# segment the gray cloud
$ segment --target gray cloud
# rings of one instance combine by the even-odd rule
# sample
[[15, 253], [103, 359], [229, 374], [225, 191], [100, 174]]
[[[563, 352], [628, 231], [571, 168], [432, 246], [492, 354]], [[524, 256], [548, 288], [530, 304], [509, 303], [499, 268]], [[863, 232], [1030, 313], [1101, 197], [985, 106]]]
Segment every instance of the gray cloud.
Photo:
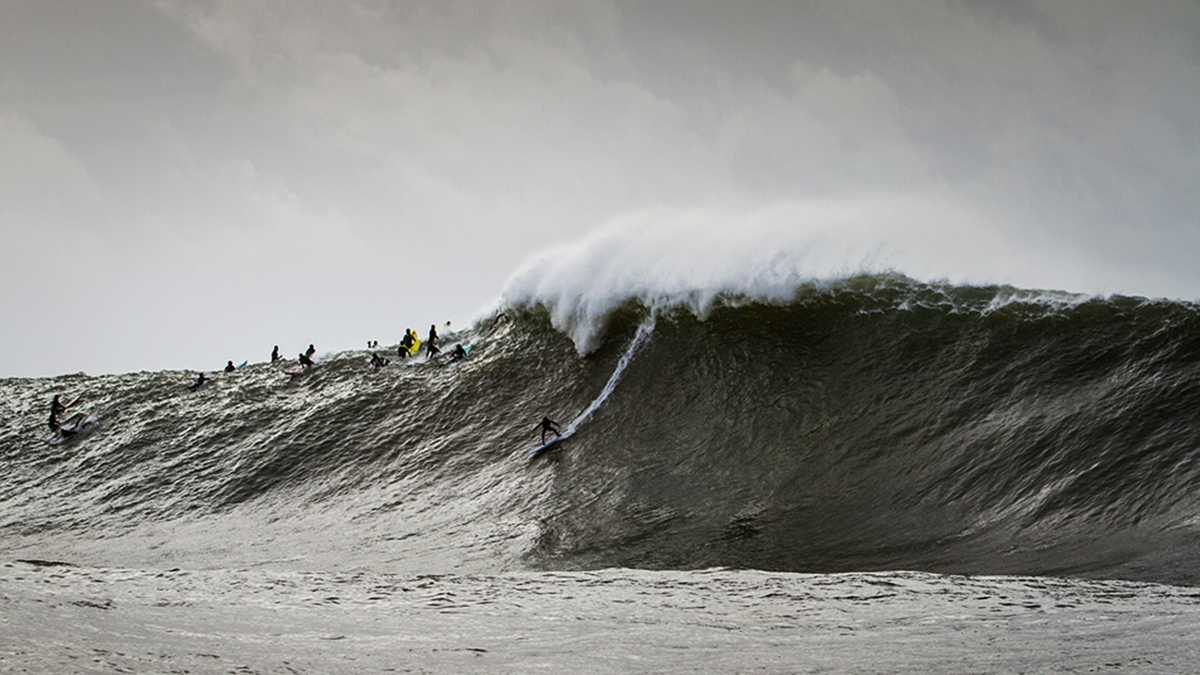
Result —
[[[176, 2], [9, 2], [0, 11], [0, 218], [4, 233], [0, 374], [39, 374], [76, 370], [219, 366], [227, 358], [261, 358], [276, 343], [294, 352], [311, 340], [330, 348], [395, 337], [404, 327], [466, 316], [499, 293], [505, 278], [531, 251], [576, 239], [615, 218], [649, 209], [757, 210], [806, 200], [855, 199], [867, 194], [913, 194], [968, 205], [1005, 245], [1004, 266], [957, 237], [928, 240], [929, 255], [983, 270], [1014, 283], [1056, 283], [1083, 291], [1120, 291], [1192, 297], [1200, 286], [1200, 268], [1190, 259], [1200, 240], [1195, 187], [1200, 171], [1200, 6], [1187, 2], [755, 2]], [[880, 238], [896, 238], [895, 226], [880, 222]]]

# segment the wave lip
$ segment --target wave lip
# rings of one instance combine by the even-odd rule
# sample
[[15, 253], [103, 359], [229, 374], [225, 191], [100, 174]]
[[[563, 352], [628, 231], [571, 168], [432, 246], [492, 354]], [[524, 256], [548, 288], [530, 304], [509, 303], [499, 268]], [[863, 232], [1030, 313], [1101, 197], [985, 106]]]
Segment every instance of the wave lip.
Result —
[[[535, 256], [510, 277], [502, 294], [502, 303], [512, 307], [546, 307], [555, 326], [571, 337], [582, 355], [594, 350], [602, 336], [605, 317], [630, 301], [648, 308], [683, 307], [704, 316], [715, 303], [736, 299], [783, 304], [796, 300], [797, 289], [843, 286], [855, 278], [893, 276], [905, 283], [921, 280], [932, 285], [959, 288], [970, 286], [1011, 288], [1014, 302], [1068, 303], [1112, 293], [1112, 286], [1071, 261], [1073, 252], [1028, 247], [1027, 242], [1005, 240], [1002, 229], [972, 208], [945, 195], [872, 194], [783, 204], [742, 212], [729, 210], [655, 211], [629, 215], [582, 240]], [[1009, 283], [1031, 288], [1077, 288], [1086, 293], [1043, 292], [1039, 301]]]

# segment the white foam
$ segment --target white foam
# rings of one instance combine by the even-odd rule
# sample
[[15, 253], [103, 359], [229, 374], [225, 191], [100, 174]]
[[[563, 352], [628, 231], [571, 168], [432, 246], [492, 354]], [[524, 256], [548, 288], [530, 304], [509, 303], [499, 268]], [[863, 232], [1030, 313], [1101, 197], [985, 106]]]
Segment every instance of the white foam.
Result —
[[1024, 278], [1049, 284], [1064, 267], [1043, 263], [1016, 244], [1004, 241], [981, 215], [946, 199], [897, 195], [877, 195], [780, 205], [751, 211], [721, 210], [655, 211], [629, 215], [576, 243], [550, 250], [531, 258], [508, 280], [501, 302], [514, 307], [545, 306], [555, 327], [570, 336], [581, 354], [593, 350], [605, 317], [614, 309], [633, 299], [649, 307], [684, 306], [703, 316], [720, 295], [736, 296], [771, 302], [788, 302], [800, 285], [841, 280], [856, 274], [896, 270], [919, 279], [942, 279], [956, 283], [1008, 280], [1013, 269], [1033, 270]]

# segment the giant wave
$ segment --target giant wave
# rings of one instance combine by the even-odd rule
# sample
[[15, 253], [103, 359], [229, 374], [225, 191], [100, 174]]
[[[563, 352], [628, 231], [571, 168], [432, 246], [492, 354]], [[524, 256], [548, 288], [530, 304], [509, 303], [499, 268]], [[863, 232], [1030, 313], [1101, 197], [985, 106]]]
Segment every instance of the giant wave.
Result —
[[[271, 364], [256, 364], [191, 393], [183, 371], [0, 381], [3, 405], [0, 539], [7, 555], [145, 567], [263, 565], [336, 568], [355, 566], [413, 572], [630, 567], [688, 569], [718, 566], [806, 572], [910, 569], [954, 573], [1060, 574], [1195, 583], [1200, 393], [1200, 319], [1190, 303], [1024, 291], [1008, 287], [923, 283], [889, 273], [797, 285], [771, 302], [726, 293], [712, 296], [703, 308], [629, 298], [602, 313], [583, 356], [545, 303], [519, 303], [450, 338], [473, 345], [471, 360], [460, 364], [411, 364], [372, 371], [361, 352], [336, 354], [310, 375], [293, 381]], [[103, 425], [89, 436], [61, 446], [45, 446], [41, 411], [52, 393], [84, 396]], [[534, 463], [526, 459], [542, 414], [578, 422], [574, 437]]]

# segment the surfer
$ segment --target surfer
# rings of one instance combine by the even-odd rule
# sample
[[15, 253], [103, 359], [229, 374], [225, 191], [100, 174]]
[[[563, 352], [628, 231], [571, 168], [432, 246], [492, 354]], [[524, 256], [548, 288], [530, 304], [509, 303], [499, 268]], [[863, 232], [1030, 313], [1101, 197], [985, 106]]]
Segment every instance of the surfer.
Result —
[[279, 348], [277, 344], [273, 348], [271, 355], [271, 363], [275, 363], [277, 361], [281, 359], [279, 352]]
[[314, 363], [311, 359], [307, 353], [299, 353], [299, 362], [306, 370], [312, 368], [314, 365]]
[[200, 372], [198, 377], [196, 381], [190, 387], [191, 391], [195, 391], [205, 385], [208, 381], [204, 373]]
[[317, 352], [313, 344], [310, 344], [304, 353], [306, 357], [311, 358]]
[[458, 361], [463, 360], [467, 357], [467, 353], [465, 349], [461, 344], [457, 344], [454, 349], [451, 356], [451, 361]]
[[408, 357], [414, 342], [414, 340], [411, 329], [406, 329], [404, 336], [400, 342], [400, 346], [398, 350], [399, 357], [403, 359]]
[[440, 352], [436, 344], [439, 338], [434, 324], [431, 324], [428, 336], [426, 343], [427, 351], [430, 357], [432, 357]]
[[230, 359], [227, 363], [226, 367], [224, 368], [224, 372], [228, 373], [235, 372], [236, 368]]
[[371, 356], [371, 364], [374, 368], [378, 369], [387, 365], [388, 365], [389, 361], [380, 357], [378, 354], [372, 353]]
[[56, 432], [60, 430], [61, 426], [58, 420], [58, 416], [66, 412], [67, 406], [60, 402], [60, 396], [56, 394], [52, 399], [51, 408], [48, 425], [51, 432]]
[[55, 395], [51, 403], [51, 411], [48, 423], [50, 430], [61, 438], [65, 439], [77, 433], [85, 425], [87, 416], [83, 413], [76, 413], [64, 423], [59, 423], [58, 416], [62, 414], [70, 407], [78, 403], [79, 398], [69, 404], [62, 404], [59, 395]]
[[541, 433], [541, 441], [543, 445], [546, 443], [545, 435], [547, 431], [552, 432], [557, 437], [562, 437], [557, 424], [557, 423], [547, 417], [543, 417], [543, 419], [538, 426]]

